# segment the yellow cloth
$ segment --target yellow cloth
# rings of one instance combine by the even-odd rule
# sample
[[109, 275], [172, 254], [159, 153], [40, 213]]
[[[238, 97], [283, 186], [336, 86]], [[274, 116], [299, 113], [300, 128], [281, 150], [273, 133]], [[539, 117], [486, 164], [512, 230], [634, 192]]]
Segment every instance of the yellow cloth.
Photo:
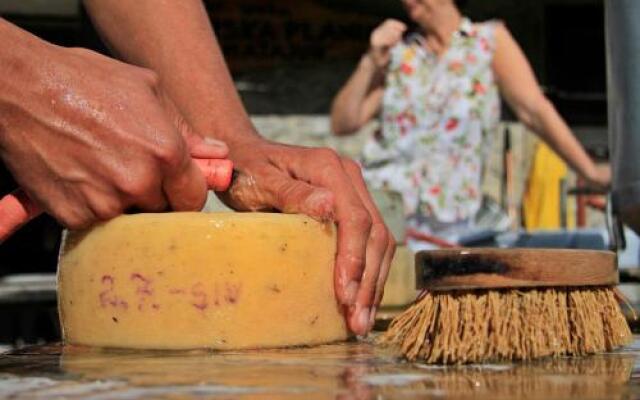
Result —
[[[526, 190], [523, 199], [523, 208], [524, 224], [527, 230], [540, 229], [556, 229], [561, 227], [560, 200], [561, 196], [560, 181], [567, 178], [567, 167], [557, 154], [544, 143], [539, 142], [536, 147], [534, 158], [529, 175]], [[572, 222], [569, 217], [573, 214], [567, 211], [568, 225]]]

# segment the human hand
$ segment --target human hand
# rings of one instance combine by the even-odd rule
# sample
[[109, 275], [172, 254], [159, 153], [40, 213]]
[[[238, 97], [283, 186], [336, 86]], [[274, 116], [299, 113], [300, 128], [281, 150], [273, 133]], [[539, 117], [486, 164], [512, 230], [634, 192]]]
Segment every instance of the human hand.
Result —
[[374, 30], [370, 37], [370, 48], [368, 53], [375, 66], [379, 69], [386, 68], [390, 61], [390, 49], [401, 40], [403, 35], [407, 28], [405, 24], [397, 20], [391, 19], [387, 19]]
[[305, 214], [319, 220], [334, 220], [338, 229], [338, 245], [334, 277], [338, 302], [346, 308], [348, 326], [357, 334], [364, 334], [370, 330], [373, 324], [376, 310], [382, 298], [384, 286], [395, 249], [395, 241], [368, 193], [358, 165], [353, 161], [340, 157], [331, 149], [308, 148], [276, 144], [257, 137], [230, 145], [230, 158], [241, 173], [236, 179], [228, 192], [223, 193], [221, 197], [230, 206], [236, 209], [257, 211], [277, 209], [283, 212]]
[[191, 158], [225, 158], [228, 152], [226, 145], [216, 141], [207, 143], [192, 132], [159, 88], [157, 77], [152, 71], [122, 63], [87, 50], [62, 48], [39, 42], [36, 49], [16, 55], [17, 63], [3, 71], [0, 83], [0, 155], [19, 184], [36, 204], [68, 228], [79, 229], [99, 220], [110, 219], [132, 206], [145, 211], [161, 211], [169, 206], [175, 210], [197, 210], [204, 204], [207, 189], [204, 176]]
[[593, 186], [600, 189], [609, 189], [611, 185], [611, 167], [607, 164], [596, 164], [590, 172], [585, 178], [589, 185]]

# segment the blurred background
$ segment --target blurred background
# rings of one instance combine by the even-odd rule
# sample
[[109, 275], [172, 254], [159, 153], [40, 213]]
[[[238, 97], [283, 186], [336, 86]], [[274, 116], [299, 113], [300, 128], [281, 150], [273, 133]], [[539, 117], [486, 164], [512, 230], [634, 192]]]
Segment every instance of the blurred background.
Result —
[[[373, 0], [207, 0], [206, 5], [238, 89], [255, 125], [262, 134], [277, 141], [313, 146], [329, 146], [346, 155], [357, 157], [364, 141], [375, 129], [375, 121], [353, 136], [340, 139], [331, 135], [329, 117], [330, 102], [368, 46], [369, 32], [387, 17], [405, 19], [400, 1]], [[473, 20], [499, 19], [504, 21], [528, 57], [546, 93], [591, 155], [602, 163], [608, 160], [607, 113], [603, 0], [472, 0], [462, 11]], [[54, 274], [61, 229], [53, 220], [45, 216], [37, 219], [0, 246], [0, 304], [0, 322], [0, 339], [0, 343], [49, 341], [57, 339]], [[494, 147], [487, 165], [483, 191], [494, 217], [493, 223], [515, 232], [521, 231], [521, 199], [526, 186], [537, 139], [526, 131], [505, 108], [499, 130], [494, 133]], [[0, 0], [0, 16], [47, 40], [60, 45], [86, 47], [108, 54], [78, 0]], [[562, 178], [558, 204], [558, 222], [543, 228], [564, 231], [577, 229], [594, 233], [603, 240], [595, 246], [608, 247], [602, 197], [578, 196], [580, 184], [570, 172]], [[15, 186], [7, 172], [0, 164], [0, 195], [9, 192]], [[637, 250], [631, 249], [625, 261], [630, 266], [637, 266]], [[393, 205], [379, 198], [380, 205], [393, 211]]]

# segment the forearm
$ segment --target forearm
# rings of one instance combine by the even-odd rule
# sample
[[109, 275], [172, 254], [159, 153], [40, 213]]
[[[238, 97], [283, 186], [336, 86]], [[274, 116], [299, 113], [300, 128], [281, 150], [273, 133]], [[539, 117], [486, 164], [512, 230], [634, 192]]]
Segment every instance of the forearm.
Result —
[[558, 113], [553, 105], [545, 98], [543, 98], [528, 122], [527, 125], [543, 139], [572, 169], [585, 178], [589, 178], [595, 173], [595, 165], [566, 123]]
[[[25, 96], [35, 91], [46, 97], [45, 88], [37, 86], [42, 82], [43, 73], [42, 68], [48, 68], [49, 56], [48, 52], [55, 47], [1, 18], [0, 19], [0, 35], [3, 43], [0, 47], [0, 151], [2, 151], [8, 134], [9, 127], [12, 123], [9, 119], [15, 117], [17, 109], [25, 106]], [[11, 130], [15, 134], [17, 130]]]
[[217, 138], [228, 143], [233, 151], [234, 144], [255, 139], [259, 137], [249, 119], [235, 88], [203, 5], [200, 0], [141, 0], [133, 1], [111, 0], [84, 0], [87, 8], [98, 29], [107, 43], [119, 57], [131, 63], [153, 69], [159, 76], [164, 89], [194, 129], [200, 134]]
[[517, 115], [520, 121], [536, 133], [579, 174], [590, 180], [596, 176], [596, 167], [563, 119], [558, 113], [553, 105], [544, 95], [524, 54], [506, 28], [500, 24], [496, 29], [496, 48], [493, 63], [493, 69], [503, 95]]
[[367, 97], [371, 89], [381, 78], [379, 72], [369, 55], [363, 56], [355, 70], [347, 82], [334, 99], [331, 110], [331, 120], [333, 132], [337, 135], [343, 135], [351, 133], [359, 129], [364, 121], [362, 121], [363, 108]]

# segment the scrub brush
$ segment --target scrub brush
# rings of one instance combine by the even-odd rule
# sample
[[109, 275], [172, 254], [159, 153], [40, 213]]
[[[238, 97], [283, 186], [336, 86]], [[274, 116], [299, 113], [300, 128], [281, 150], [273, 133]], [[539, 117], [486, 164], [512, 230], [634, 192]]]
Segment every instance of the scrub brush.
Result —
[[503, 249], [459, 248], [417, 252], [416, 257], [417, 288], [424, 290], [414, 304], [392, 321], [387, 331], [378, 340], [380, 344], [397, 346], [408, 360], [444, 364], [477, 363], [491, 361], [531, 360], [547, 356], [584, 355], [609, 351], [631, 342], [632, 334], [620, 308], [615, 287], [618, 281], [616, 253], [605, 251], [557, 249]]

